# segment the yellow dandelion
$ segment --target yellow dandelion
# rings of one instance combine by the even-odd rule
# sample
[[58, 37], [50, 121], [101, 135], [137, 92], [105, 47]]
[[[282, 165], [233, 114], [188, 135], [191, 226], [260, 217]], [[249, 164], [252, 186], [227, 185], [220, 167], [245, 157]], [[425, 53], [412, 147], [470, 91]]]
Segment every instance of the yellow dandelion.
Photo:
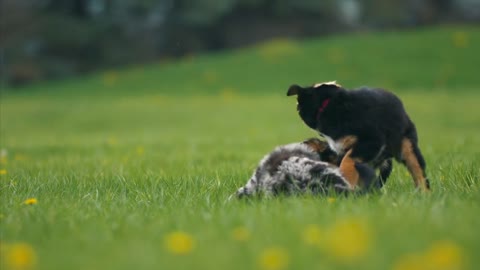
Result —
[[340, 261], [350, 262], [357, 261], [364, 257], [368, 252], [370, 250], [372, 237], [367, 225], [362, 220], [352, 219], [345, 219], [334, 223], [327, 232], [325, 241], [323, 243], [325, 251]]
[[113, 147], [114, 146], [118, 145], [118, 139], [115, 137], [109, 137], [106, 142], [108, 145]]
[[136, 152], [138, 156], [140, 156], [144, 155], [145, 151], [144, 147], [140, 146], [139, 145], [136, 149]]
[[453, 33], [452, 38], [452, 42], [455, 48], [464, 48], [468, 47], [469, 43], [469, 38], [467, 34], [465, 32], [461, 31], [456, 31], [458, 32]]
[[426, 265], [424, 260], [421, 255], [415, 254], [408, 254], [406, 255], [401, 257], [394, 265], [392, 269], [395, 270], [427, 270]]
[[218, 76], [216, 72], [212, 71], [205, 71], [203, 74], [204, 81], [210, 84], [214, 83], [218, 81]]
[[8, 163], [7, 156], [0, 156], [0, 164], [7, 164]]
[[441, 241], [435, 243], [428, 249], [424, 252], [415, 254], [408, 254], [397, 260], [393, 267], [393, 270], [461, 270], [466, 268], [466, 259], [462, 249], [455, 243], [448, 241]]
[[344, 50], [343, 50], [339, 48], [332, 48], [328, 50], [327, 57], [328, 61], [333, 64], [339, 64], [343, 63], [346, 57]]
[[15, 154], [14, 159], [16, 161], [24, 161], [28, 160], [28, 157], [26, 155], [20, 154]]
[[17, 244], [12, 244], [5, 247], [5, 262], [7, 269], [18, 270], [22, 270], [33, 269], [35, 266], [37, 261], [37, 257], [35, 252], [33, 248], [29, 245], [24, 243], [15, 243]]
[[259, 133], [259, 129], [255, 128], [251, 128], [248, 130], [248, 134], [251, 136], [254, 136], [258, 134]]
[[189, 63], [190, 64], [196, 61], [197, 57], [195, 54], [191, 53], [190, 53], [186, 55], [185, 55], [184, 59], [186, 63]]
[[228, 87], [226, 87], [222, 89], [220, 93], [220, 97], [225, 101], [230, 101], [236, 97], [235, 89]]
[[448, 241], [440, 241], [433, 244], [430, 249], [426, 251], [425, 256], [425, 261], [430, 265], [430, 269], [441, 270], [457, 270], [464, 269], [465, 263], [465, 259], [463, 251], [458, 245], [452, 242]]
[[7, 174], [7, 170], [5, 169], [0, 169], [0, 175], [6, 175]]
[[189, 254], [193, 249], [195, 245], [195, 242], [192, 236], [184, 232], [177, 231], [179, 232], [173, 232], [167, 235], [165, 239], [165, 248], [170, 252], [177, 255], [182, 255]]
[[321, 229], [318, 225], [312, 224], [306, 227], [302, 233], [302, 238], [304, 243], [308, 245], [315, 246], [319, 246], [321, 243], [323, 234]]
[[295, 54], [300, 51], [298, 45], [294, 41], [286, 39], [277, 39], [264, 43], [259, 46], [259, 51], [262, 58], [270, 61], [274, 61], [284, 56], [289, 56]]
[[26, 199], [24, 202], [24, 204], [29, 205], [34, 205], [38, 203], [37, 199], [35, 198], [28, 198], [30, 199]]
[[112, 86], [116, 83], [118, 79], [118, 75], [117, 73], [113, 71], [108, 71], [110, 72], [106, 72], [103, 76], [103, 81], [104, 85], [108, 86]]
[[336, 200], [336, 198], [330, 197], [328, 199], [327, 197], [327, 202], [330, 204], [334, 203]]
[[156, 95], [148, 99], [151, 101], [155, 104], [159, 105], [163, 105], [167, 103], [168, 103], [168, 99], [165, 96], [161, 95]]
[[244, 242], [250, 239], [250, 232], [246, 227], [240, 226], [242, 227], [237, 227], [233, 229], [231, 235], [233, 239], [240, 242]]
[[267, 249], [262, 252], [259, 258], [259, 265], [262, 269], [267, 270], [280, 270], [285, 269], [288, 267], [289, 261], [289, 257], [288, 253], [285, 249], [276, 247], [272, 247]]
[[340, 78], [341, 76], [343, 80], [344, 79], [352, 78], [356, 77], [356, 75], [355, 71], [354, 71], [349, 68], [345, 67], [341, 67], [338, 72], [339, 72]]

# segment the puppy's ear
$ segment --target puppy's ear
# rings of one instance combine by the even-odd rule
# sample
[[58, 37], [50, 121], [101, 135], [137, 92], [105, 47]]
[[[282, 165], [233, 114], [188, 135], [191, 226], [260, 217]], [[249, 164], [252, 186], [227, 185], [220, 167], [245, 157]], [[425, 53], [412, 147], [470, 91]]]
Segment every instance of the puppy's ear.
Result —
[[295, 84], [290, 86], [287, 92], [287, 96], [297, 95], [305, 89], [300, 86]]
[[302, 142], [307, 145], [316, 152], [319, 153], [321, 153], [328, 149], [329, 147], [328, 143], [325, 141], [320, 140], [316, 138], [310, 138]]

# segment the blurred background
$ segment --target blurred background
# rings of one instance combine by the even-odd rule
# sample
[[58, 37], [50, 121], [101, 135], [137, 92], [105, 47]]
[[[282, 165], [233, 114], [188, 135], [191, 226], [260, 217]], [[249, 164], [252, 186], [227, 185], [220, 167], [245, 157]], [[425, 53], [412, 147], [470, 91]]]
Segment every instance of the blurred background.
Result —
[[248, 46], [268, 40], [281, 38], [298, 39], [326, 36], [338, 33], [399, 30], [442, 24], [462, 23], [473, 24], [480, 22], [480, 0], [282, 0], [104, 0], [1, 0], [1, 66], [0, 75], [4, 85], [16, 87], [41, 81], [68, 78], [97, 71], [154, 62], [160, 63], [181, 57], [189, 57], [204, 53]]
[[[0, 270], [101, 269], [209, 269], [248, 269], [271, 270], [304, 269], [447, 269], [468, 270], [480, 265], [480, 217], [480, 173], [479, 77], [480, 50], [480, 0], [50, 0], [0, 0], [0, 236]], [[299, 119], [294, 98], [285, 96], [291, 83], [303, 85], [335, 80], [349, 89], [364, 85], [386, 88], [399, 96], [417, 127], [434, 192], [429, 197], [416, 193], [407, 170], [397, 164], [384, 192], [371, 196], [339, 198], [284, 198], [229, 204], [226, 199], [248, 180], [260, 158], [276, 146], [318, 135]]]

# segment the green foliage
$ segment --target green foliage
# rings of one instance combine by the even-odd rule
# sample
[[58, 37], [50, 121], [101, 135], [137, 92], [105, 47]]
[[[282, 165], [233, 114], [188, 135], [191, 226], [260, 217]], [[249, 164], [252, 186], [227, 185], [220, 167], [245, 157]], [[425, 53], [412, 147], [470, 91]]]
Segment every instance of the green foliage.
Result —
[[231, 10], [236, 2], [235, 0], [201, 0], [193, 2], [187, 1], [179, 13], [180, 18], [183, 23], [196, 27], [200, 27], [212, 25], [218, 22], [219, 19]]
[[409, 1], [387, 0], [253, 0], [199, 0], [195, 1], [175, 0], [88, 0], [60, 0], [27, 1], [21, 5], [14, 0], [7, 0], [3, 6], [2, 21], [5, 33], [2, 37], [6, 60], [5, 70], [0, 79], [13, 86], [22, 86], [39, 80], [65, 78], [115, 66], [124, 66], [129, 64], [150, 63], [158, 59], [183, 56], [201, 52], [236, 48], [277, 37], [290, 37], [299, 38], [323, 36], [333, 33], [410, 27], [437, 24], [441, 22], [478, 20], [478, 14], [474, 12], [478, 5], [475, 1], [455, 1], [451, 0], [435, 1], [423, 0]]
[[[9, 255], [16, 243], [26, 243], [34, 249], [37, 269], [307, 269], [410, 269], [414, 266], [426, 269], [439, 264], [446, 269], [474, 269], [480, 262], [477, 254], [480, 247], [479, 225], [480, 173], [478, 169], [480, 140], [478, 93], [472, 90], [479, 83], [472, 46], [479, 38], [476, 29], [450, 28], [408, 33], [361, 35], [303, 42], [276, 41], [246, 50], [189, 59], [176, 63], [109, 72], [80, 80], [46, 84], [2, 94], [0, 110], [0, 204], [1, 266], [12, 261]], [[392, 84], [418, 127], [421, 147], [425, 155], [433, 189], [432, 194], [421, 194], [415, 191], [406, 170], [397, 164], [384, 190], [367, 196], [330, 199], [306, 196], [227, 202], [228, 196], [245, 183], [261, 157], [275, 146], [315, 136], [300, 120], [295, 111], [295, 100], [284, 95], [290, 82], [305, 83], [335, 79], [349, 86], [364, 84]], [[433, 83], [442, 65], [453, 65], [454, 76], [441, 85]], [[452, 36], [458, 31], [468, 36], [469, 46], [458, 48], [452, 44]], [[340, 71], [348, 66], [356, 75], [341, 75]], [[362, 237], [356, 237], [345, 231], [345, 224]], [[345, 53], [343, 58], [328, 51], [338, 49]], [[23, 262], [30, 258], [27, 248], [23, 248]], [[37, 204], [23, 204], [29, 198], [37, 198]], [[338, 251], [356, 255], [347, 257]], [[341, 248], [355, 246], [352, 251]]]
[[32, 87], [41, 95], [52, 92], [63, 96], [80, 90], [86, 95], [110, 95], [114, 92], [126, 94], [130, 93], [178, 95], [191, 94], [217, 94], [227, 90], [248, 94], [283, 93], [291, 83], [310, 84], [322, 81], [338, 80], [347, 87], [355, 87], [365, 85], [388, 88], [394, 92], [407, 90], [450, 91], [454, 88], [462, 87], [466, 91], [476, 89], [478, 77], [475, 63], [480, 62], [480, 56], [475, 45], [480, 43], [480, 32], [478, 27], [447, 27], [414, 31], [396, 32], [363, 33], [347, 36], [333, 36], [329, 38], [308, 40], [300, 43], [292, 40], [275, 40], [245, 49], [202, 56], [192, 55], [173, 63], [163, 62], [144, 67], [113, 71], [79, 80], [72, 80], [62, 84], [50, 83]]
[[306, 0], [301, 0], [297, 1], [291, 0], [289, 1], [285, 1], [289, 4], [287, 4], [290, 8], [294, 8], [298, 13], [298, 11], [316, 13], [325, 15], [329, 15], [333, 17], [335, 12], [337, 1], [331, 0], [324, 1]]

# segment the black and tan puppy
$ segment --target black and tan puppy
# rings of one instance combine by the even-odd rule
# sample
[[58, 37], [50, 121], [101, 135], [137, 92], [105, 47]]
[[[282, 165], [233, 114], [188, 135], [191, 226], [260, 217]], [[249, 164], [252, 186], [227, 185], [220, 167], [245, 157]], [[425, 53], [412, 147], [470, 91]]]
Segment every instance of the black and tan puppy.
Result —
[[390, 92], [380, 89], [363, 88], [354, 90], [347, 90], [334, 82], [327, 82], [308, 87], [301, 87], [293, 84], [287, 91], [288, 96], [297, 95], [298, 104], [297, 109], [303, 121], [311, 128], [316, 130], [326, 137], [329, 142], [330, 147], [343, 157], [339, 165], [342, 174], [352, 186], [357, 186], [359, 182], [359, 174], [355, 167], [355, 163], [366, 163], [380, 170], [380, 178], [376, 186], [381, 187], [390, 174], [392, 167], [392, 157], [401, 162], [406, 166], [413, 178], [416, 186], [423, 190], [429, 190], [430, 186], [425, 174], [425, 162], [418, 146], [418, 140], [415, 126], [407, 114], [400, 99]]

